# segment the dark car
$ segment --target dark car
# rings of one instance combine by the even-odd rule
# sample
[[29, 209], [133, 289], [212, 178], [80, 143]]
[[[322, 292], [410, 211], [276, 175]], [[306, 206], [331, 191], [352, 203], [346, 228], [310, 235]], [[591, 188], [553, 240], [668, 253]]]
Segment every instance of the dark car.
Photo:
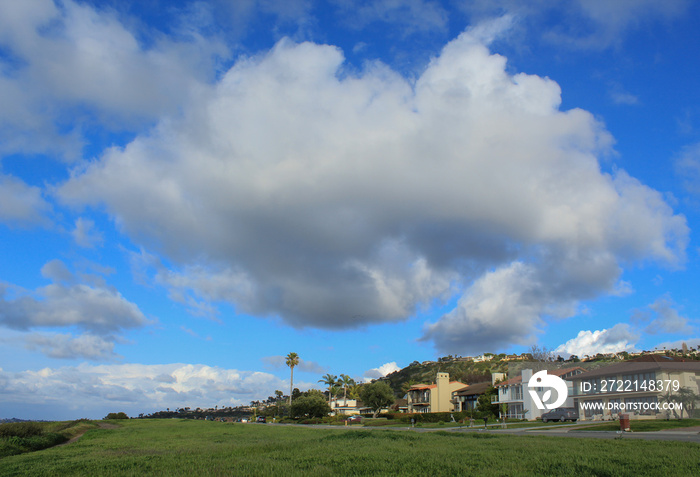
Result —
[[543, 423], [551, 421], [558, 421], [562, 422], [566, 421], [570, 421], [574, 422], [578, 420], [578, 414], [575, 409], [569, 408], [559, 408], [542, 414], [541, 418]]
[[264, 416], [261, 416], [257, 417], [257, 423], [266, 423], [266, 417]]
[[346, 419], [347, 422], [351, 424], [354, 423], [358, 423], [362, 422], [363, 417], [359, 415], [352, 415]]

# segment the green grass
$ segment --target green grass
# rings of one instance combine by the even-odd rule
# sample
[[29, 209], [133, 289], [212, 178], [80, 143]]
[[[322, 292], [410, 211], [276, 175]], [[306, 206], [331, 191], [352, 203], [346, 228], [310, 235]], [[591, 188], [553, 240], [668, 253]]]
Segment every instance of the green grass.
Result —
[[[630, 429], [634, 432], [650, 432], [654, 431], [678, 429], [690, 427], [700, 426], [700, 419], [685, 419], [681, 420], [675, 419], [668, 420], [662, 419], [656, 419], [652, 420], [630, 420]], [[585, 428], [580, 428], [577, 430], [616, 431], [620, 430], [620, 421], [612, 421]]]
[[117, 429], [92, 429], [76, 442], [69, 445], [0, 459], [0, 476], [132, 475], [191, 476], [208, 475], [327, 475], [464, 475], [477, 474], [481, 476], [528, 475], [587, 476], [696, 475], [700, 466], [700, 444], [679, 442], [581, 439], [548, 437], [496, 435], [492, 433], [441, 431], [422, 433], [376, 429], [324, 429], [248, 424], [232, 424], [186, 420], [128, 420]]

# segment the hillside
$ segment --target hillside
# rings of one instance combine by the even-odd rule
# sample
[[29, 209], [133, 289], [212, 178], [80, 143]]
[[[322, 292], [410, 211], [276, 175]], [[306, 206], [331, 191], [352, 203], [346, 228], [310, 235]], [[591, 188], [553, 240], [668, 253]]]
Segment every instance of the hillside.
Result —
[[449, 373], [451, 381], [460, 381], [466, 384], [487, 381], [491, 381], [491, 372], [507, 372], [509, 362], [496, 357], [490, 361], [476, 362], [472, 361], [448, 360], [437, 362], [430, 362], [420, 363], [416, 361], [404, 368], [388, 375], [381, 379], [389, 384], [398, 397], [402, 397], [411, 385], [420, 383], [427, 384], [434, 384], [437, 372], [444, 372]]

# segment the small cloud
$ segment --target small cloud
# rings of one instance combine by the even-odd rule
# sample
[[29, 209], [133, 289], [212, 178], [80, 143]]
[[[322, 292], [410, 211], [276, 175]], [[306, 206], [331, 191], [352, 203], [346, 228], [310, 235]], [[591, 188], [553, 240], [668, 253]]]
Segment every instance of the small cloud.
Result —
[[87, 219], [85, 219], [81, 217], [75, 220], [75, 228], [71, 233], [74, 240], [79, 246], [86, 248], [94, 248], [94, 247], [102, 244], [104, 240], [103, 235], [95, 229], [94, 221]]
[[189, 335], [195, 338], [199, 339], [203, 339], [207, 341], [211, 341], [212, 340], [211, 336], [207, 336], [206, 338], [202, 338], [199, 334], [192, 330], [188, 328], [187, 328], [183, 325], [184, 326], [180, 326], [180, 329]]
[[53, 282], [49, 285], [30, 291], [21, 290], [9, 284], [1, 284], [0, 291], [11, 289], [15, 291], [14, 295], [9, 297], [4, 293], [0, 293], [0, 325], [19, 330], [26, 330], [39, 327], [79, 327], [93, 335], [108, 336], [115, 332], [130, 328], [139, 328], [150, 323], [135, 303], [126, 300], [117, 290], [103, 284], [89, 284], [77, 282], [74, 276], [60, 260], [52, 260], [42, 267], [41, 274]]
[[41, 189], [37, 187], [31, 186], [16, 178], [11, 176], [0, 174], [0, 221], [12, 226], [30, 226], [35, 225], [46, 226], [50, 224], [50, 220], [46, 217], [51, 211], [51, 207], [49, 203], [44, 200]]
[[616, 83], [610, 86], [609, 94], [612, 100], [615, 104], [622, 105], [635, 105], [639, 104], [639, 98], [636, 96], [624, 90], [622, 86]]
[[688, 323], [688, 318], [682, 317], [674, 307], [671, 299], [667, 297], [661, 297], [647, 307], [653, 312], [650, 316], [656, 316], [643, 331], [650, 334], [671, 333], [685, 333], [689, 334], [695, 331]]
[[633, 331], [628, 324], [620, 323], [609, 329], [598, 330], [594, 331], [586, 330], [581, 330], [576, 337], [557, 347], [554, 352], [558, 354], [564, 354], [582, 356], [588, 355], [591, 356], [600, 353], [611, 353], [623, 351], [635, 351], [635, 343], [639, 338], [639, 334]]
[[686, 190], [692, 194], [700, 195], [700, 142], [692, 145], [685, 147], [680, 155], [675, 162], [675, 168], [676, 174], [681, 180]]
[[634, 289], [631, 283], [623, 280], [620, 280], [616, 285], [614, 289], [611, 293], [614, 296], [622, 297], [627, 296], [634, 293]]
[[385, 376], [401, 369], [396, 362], [388, 362], [377, 368], [373, 368], [365, 372], [363, 376], [364, 376], [365, 382], [369, 382], [373, 379], [377, 379]]
[[41, 269], [41, 275], [45, 278], [57, 283], [71, 283], [74, 281], [74, 277], [62, 260], [55, 259], [46, 263]]

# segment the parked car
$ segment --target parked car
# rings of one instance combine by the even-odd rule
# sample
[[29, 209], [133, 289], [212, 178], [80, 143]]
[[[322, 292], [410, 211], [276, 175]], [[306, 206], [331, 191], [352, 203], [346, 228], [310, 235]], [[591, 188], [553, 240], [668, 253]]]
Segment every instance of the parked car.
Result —
[[363, 417], [359, 415], [352, 415], [346, 419], [347, 422], [351, 424], [354, 423], [358, 423], [362, 422]]
[[578, 420], [578, 414], [575, 409], [569, 408], [559, 408], [542, 414], [541, 418], [543, 423], [551, 421], [558, 421], [562, 422], [566, 421], [570, 421], [574, 422]]
[[266, 423], [266, 417], [264, 416], [258, 416], [257, 419], [257, 423]]

